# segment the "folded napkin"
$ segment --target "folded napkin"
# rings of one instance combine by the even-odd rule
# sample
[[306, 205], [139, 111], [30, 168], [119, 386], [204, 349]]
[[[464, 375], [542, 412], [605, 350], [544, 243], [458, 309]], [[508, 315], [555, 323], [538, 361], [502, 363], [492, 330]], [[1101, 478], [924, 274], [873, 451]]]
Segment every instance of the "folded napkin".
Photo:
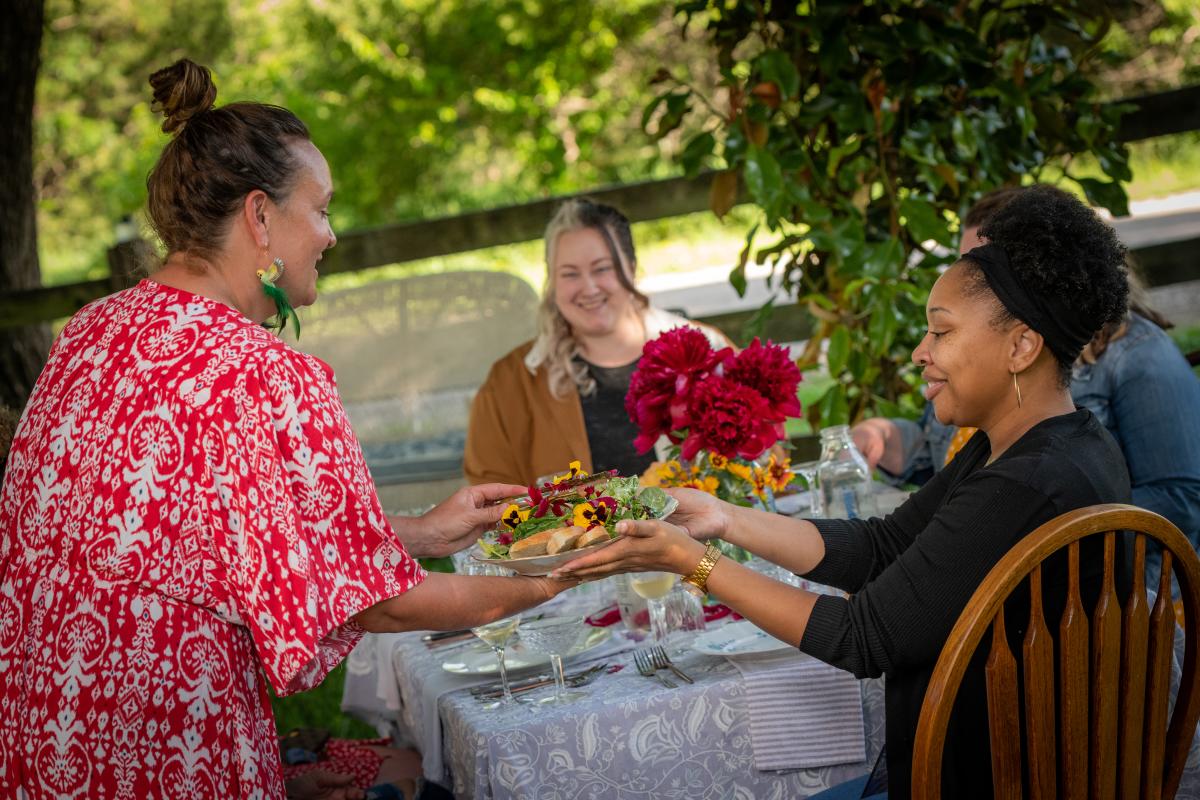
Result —
[[752, 746], [756, 768], [763, 771], [811, 768], [866, 761], [866, 753], [861, 692], [858, 680], [849, 673], [797, 652], [790, 652], [783, 656], [732, 660], [745, 682], [750, 719]]

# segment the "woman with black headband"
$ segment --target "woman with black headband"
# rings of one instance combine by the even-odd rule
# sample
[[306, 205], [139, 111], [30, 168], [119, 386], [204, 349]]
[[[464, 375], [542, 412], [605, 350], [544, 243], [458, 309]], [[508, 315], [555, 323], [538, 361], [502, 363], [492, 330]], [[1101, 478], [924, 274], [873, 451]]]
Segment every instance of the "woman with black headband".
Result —
[[[907, 797], [910, 793], [912, 744], [928, 681], [945, 641], [965, 605], [991, 568], [1022, 536], [1062, 513], [1097, 503], [1129, 501], [1129, 478], [1118, 445], [1089, 411], [1075, 409], [1068, 390], [1070, 367], [1095, 331], [1124, 314], [1128, 290], [1123, 267], [1123, 249], [1111, 228], [1075, 198], [1050, 186], [1025, 190], [992, 218], [982, 233], [989, 244], [969, 252], [936, 281], [927, 304], [929, 331], [913, 353], [927, 383], [925, 393], [941, 422], [980, 429], [953, 461], [889, 517], [866, 520], [798, 520], [732, 506], [693, 490], [674, 490], [681, 506], [671, 522], [621, 523], [623, 541], [566, 565], [560, 574], [589, 579], [623, 571], [666, 570], [686, 575], [769, 633], [859, 677], [886, 675], [886, 758], [889, 797]], [[978, 657], [967, 672], [947, 737], [943, 794], [952, 797], [990, 797], [992, 791], [982, 659]], [[702, 540], [722, 538], [806, 577], [851, 592], [848, 598], [815, 595], [773, 580], [713, 553]], [[1051, 559], [1045, 568], [1047, 619], [1060, 615], [1065, 584], [1065, 564]], [[1082, 558], [1085, 603], [1091, 605], [1100, 576], [1101, 554], [1085, 545]], [[1010, 608], [1010, 621], [1028, 620], [1028, 608]]]

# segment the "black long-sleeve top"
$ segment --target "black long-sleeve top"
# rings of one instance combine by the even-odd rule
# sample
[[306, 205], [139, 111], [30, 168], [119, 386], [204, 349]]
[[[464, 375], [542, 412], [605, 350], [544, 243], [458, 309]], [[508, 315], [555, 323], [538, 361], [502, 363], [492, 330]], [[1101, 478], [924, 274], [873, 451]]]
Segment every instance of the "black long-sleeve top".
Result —
[[[890, 798], [910, 797], [913, 741], [926, 688], [942, 648], [964, 607], [989, 571], [1019, 539], [1060, 514], [1092, 504], [1130, 501], [1129, 476], [1119, 447], [1089, 411], [1079, 410], [1038, 423], [989, 466], [990, 446], [986, 434], [978, 432], [948, 466], [888, 517], [865, 520], [813, 520], [824, 540], [826, 554], [819, 566], [804, 577], [851, 592], [849, 599], [819, 596], [799, 649], [862, 677], [886, 676], [886, 742]], [[965, 676], [948, 732], [944, 763], [943, 797], [991, 797], [991, 774], [983, 668], [987, 647], [980, 647]], [[1048, 628], [1056, 633], [1065, 597], [1066, 555], [1048, 561], [1043, 568], [1043, 591]], [[1102, 572], [1102, 543], [1096, 539], [1081, 550], [1081, 573], [1085, 606], [1090, 612]], [[1028, 620], [1028, 587], [1006, 604], [1006, 623], [1017, 654]]]

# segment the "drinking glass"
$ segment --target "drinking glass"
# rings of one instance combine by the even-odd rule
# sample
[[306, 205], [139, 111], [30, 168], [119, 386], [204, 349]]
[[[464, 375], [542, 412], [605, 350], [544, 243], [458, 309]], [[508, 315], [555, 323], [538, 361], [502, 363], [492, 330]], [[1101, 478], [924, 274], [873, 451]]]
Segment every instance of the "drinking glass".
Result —
[[[472, 627], [472, 632], [492, 649], [497, 658], [503, 696], [497, 701], [486, 706], [489, 709], [498, 707], [515, 705], [519, 702], [512, 696], [506, 671], [505, 648], [517, 629], [521, 618], [519, 613], [479, 626]], [[484, 576], [510, 576], [512, 572], [498, 565], [472, 562], [465, 565], [466, 574]]]
[[665, 646], [669, 631], [666, 618], [666, 607], [664, 599], [671, 590], [678, 577], [672, 572], [640, 572], [629, 574], [631, 589], [647, 601], [651, 625], [652, 639], [657, 644]]
[[558, 705], [569, 703], [587, 696], [587, 692], [566, 690], [562, 656], [569, 653], [578, 643], [587, 629], [582, 616], [560, 616], [527, 621], [520, 627], [520, 637], [522, 642], [532, 650], [550, 656], [555, 683], [555, 692], [553, 696], [542, 699], [539, 703]]

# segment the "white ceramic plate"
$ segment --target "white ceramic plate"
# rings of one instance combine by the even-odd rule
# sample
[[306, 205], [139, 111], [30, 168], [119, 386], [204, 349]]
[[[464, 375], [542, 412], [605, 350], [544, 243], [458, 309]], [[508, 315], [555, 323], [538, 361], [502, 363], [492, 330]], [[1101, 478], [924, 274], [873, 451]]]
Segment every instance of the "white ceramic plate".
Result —
[[[585, 554], [598, 550], [622, 538], [619, 536], [607, 541], [602, 541], [586, 547], [566, 551], [553, 555], [542, 555], [511, 559], [495, 559], [481, 558], [477, 549], [472, 555], [473, 559], [482, 563], [495, 564], [511, 569], [519, 574], [529, 576], [544, 576], [557, 567]], [[670, 516], [678, 508], [678, 502], [674, 497], [669, 497], [664, 509], [656, 518], [663, 519]]]
[[759, 628], [747, 620], [740, 620], [703, 633], [696, 637], [692, 644], [693, 649], [708, 655], [734, 657], [767, 653], [797, 649], [786, 643], [777, 639]]
[[521, 558], [509, 559], [490, 559], [482, 558], [477, 554], [473, 554], [474, 560], [485, 563], [499, 565], [526, 576], [542, 576], [547, 574], [557, 567], [583, 555], [603, 548], [622, 538], [618, 537], [603, 541], [581, 548], [569, 550], [552, 555], [529, 556]]
[[778, 513], [789, 516], [801, 515], [811, 512], [811, 496], [809, 491], [804, 490], [791, 494], [775, 497], [775, 502]]
[[[498, 663], [494, 652], [482, 640], [455, 651], [452, 658], [441, 664], [444, 670], [455, 674], [488, 675], [498, 673]], [[543, 666], [549, 662], [549, 656], [528, 649], [517, 639], [505, 649], [505, 658], [506, 670], [511, 673], [524, 669]], [[594, 649], [607, 641], [611, 631], [607, 628], [597, 628], [589, 626], [590, 630], [583, 642], [564, 657], [564, 661], [568, 661], [575, 656]]]

